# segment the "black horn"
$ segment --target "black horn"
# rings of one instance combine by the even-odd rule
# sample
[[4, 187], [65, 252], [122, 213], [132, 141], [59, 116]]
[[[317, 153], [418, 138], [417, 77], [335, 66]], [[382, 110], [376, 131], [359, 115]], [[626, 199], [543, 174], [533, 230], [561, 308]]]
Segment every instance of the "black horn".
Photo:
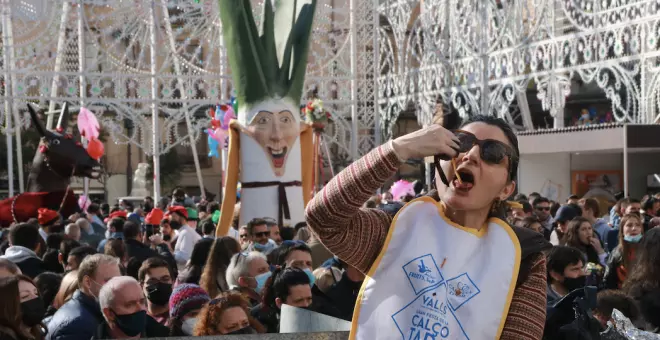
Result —
[[48, 135], [48, 132], [39, 118], [37, 112], [35, 111], [39, 109], [34, 107], [34, 104], [30, 103], [27, 104], [27, 105], [33, 124], [41, 136], [45, 136]]
[[61, 111], [58, 122], [57, 129], [58, 131], [62, 131], [63, 134], [66, 130], [67, 130], [69, 121], [69, 117], [68, 104], [66, 101], [62, 106]]

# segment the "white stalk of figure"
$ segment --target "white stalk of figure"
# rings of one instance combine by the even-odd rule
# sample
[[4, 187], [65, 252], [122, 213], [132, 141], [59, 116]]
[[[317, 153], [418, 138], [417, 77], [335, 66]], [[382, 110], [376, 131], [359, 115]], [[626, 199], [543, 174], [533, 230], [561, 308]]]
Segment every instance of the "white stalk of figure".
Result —
[[261, 31], [257, 30], [249, 0], [219, 0], [220, 15], [238, 103], [237, 119], [230, 124], [224, 201], [221, 207], [221, 217], [216, 230], [218, 236], [226, 235], [233, 219], [237, 183], [240, 176], [241, 188], [241, 205], [239, 222], [242, 226], [252, 219], [268, 217], [277, 220], [280, 226], [291, 225], [304, 221], [304, 207], [311, 197], [312, 188], [313, 154], [312, 130], [301, 121], [300, 106], [307, 63], [309, 44], [316, 0], [287, 0], [275, 1], [275, 7], [270, 0], [264, 2]]

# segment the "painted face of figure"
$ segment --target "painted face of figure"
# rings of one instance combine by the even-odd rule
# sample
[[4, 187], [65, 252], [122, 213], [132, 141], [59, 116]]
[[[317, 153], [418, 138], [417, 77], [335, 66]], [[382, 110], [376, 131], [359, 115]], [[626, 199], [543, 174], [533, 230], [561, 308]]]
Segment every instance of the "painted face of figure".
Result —
[[252, 136], [262, 147], [270, 161], [273, 170], [276, 176], [283, 176], [285, 172], [285, 166], [288, 155], [299, 134], [300, 128], [294, 117], [294, 112], [287, 109], [282, 110], [278, 109], [273, 112], [263, 109], [255, 115], [248, 127], [248, 131]]

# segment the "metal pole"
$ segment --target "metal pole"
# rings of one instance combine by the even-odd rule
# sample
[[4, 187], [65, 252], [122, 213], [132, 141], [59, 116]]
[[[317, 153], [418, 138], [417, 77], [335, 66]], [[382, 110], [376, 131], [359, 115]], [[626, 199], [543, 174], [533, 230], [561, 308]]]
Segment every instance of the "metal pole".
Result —
[[5, 117], [6, 121], [5, 130], [6, 139], [7, 157], [8, 189], [8, 196], [10, 197], [14, 196], [13, 167], [13, 148], [12, 131], [11, 110], [12, 106], [11, 99], [10, 72], [9, 68], [10, 63], [9, 56], [8, 31], [7, 26], [11, 23], [8, 23], [7, 9], [11, 4], [7, 1], [2, 1], [2, 18], [3, 40], [4, 51], [3, 52], [3, 56], [5, 96]]
[[[80, 104], [81, 108], [85, 106], [86, 94], [86, 79], [84, 73], [86, 69], [86, 57], [84, 23], [84, 6], [81, 0], [79, 0], [77, 9], [78, 19], [78, 59], [79, 68]], [[89, 177], [84, 177], [83, 182], [83, 192], [86, 197], [89, 193]], [[86, 149], [88, 143], [87, 138], [81, 137], [81, 142]]]
[[51, 96], [48, 111], [46, 129], [53, 129], [54, 120], [55, 104], [54, 100], [57, 96], [58, 88], [58, 77], [57, 75], [61, 70], [64, 57], [64, 52], [66, 45], [66, 29], [71, 7], [69, 0], [65, 0], [63, 3], [61, 21], [55, 60], [54, 71], [55, 76], [53, 76], [51, 91]]
[[164, 24], [169, 44], [171, 49], [174, 66], [177, 77], [177, 86], [181, 94], [184, 114], [186, 124], [191, 148], [193, 153], [193, 157], [199, 186], [202, 198], [206, 198], [206, 192], [204, 186], [196, 143], [193, 133], [193, 128], [190, 117], [185, 89], [183, 83], [183, 79], [181, 79], [181, 67], [180, 62], [176, 55], [176, 46], [172, 31], [171, 25], [169, 19], [169, 13], [167, 8], [167, 4], [163, 2], [162, 6], [164, 18]]
[[481, 8], [482, 16], [480, 24], [481, 32], [480, 51], [482, 62], [482, 81], [481, 114], [489, 115], [489, 76], [488, 72], [489, 68], [488, 43], [488, 9], [487, 2], [478, 2], [482, 4], [476, 8]]
[[150, 42], [151, 81], [151, 91], [152, 101], [151, 106], [152, 110], [152, 142], [153, 164], [154, 182], [153, 186], [154, 194], [154, 202], [159, 202], [160, 198], [160, 161], [159, 163], [160, 149], [159, 112], [157, 103], [158, 83], [156, 77], [157, 71], [157, 64], [156, 49], [157, 39], [156, 34], [157, 28], [156, 23], [155, 0], [151, 0], [151, 4], [149, 12]]
[[358, 71], [357, 64], [357, 51], [358, 51], [356, 35], [357, 35], [356, 14], [356, 0], [349, 0], [349, 20], [350, 28], [349, 32], [350, 36], [350, 56], [351, 78], [350, 84], [351, 88], [351, 156], [355, 162], [358, 158], [358, 147], [359, 133], [357, 101], [357, 82], [356, 80]]
[[[19, 111], [15, 105], [16, 104], [12, 99], [11, 104], [14, 123], [14, 130], [16, 141], [16, 154], [19, 188], [19, 193], [23, 193], [25, 190], [23, 154], [22, 153], [22, 141], [21, 130], [22, 126]], [[9, 53], [8, 57], [9, 59], [8, 69], [11, 70], [15, 69], [15, 57], [13, 37], [13, 28], [11, 20], [12, 15], [11, 12], [11, 5], [9, 2], [6, 7], [6, 23], [7, 39], [6, 43]], [[16, 93], [16, 83], [10, 73], [10, 79], [12, 94]]]
[[378, 13], [379, 0], [373, 0], [373, 15], [374, 35], [373, 39], [374, 57], [374, 104], [375, 108], [374, 113], [375, 114], [374, 121], [375, 146], [381, 145], [382, 141], [381, 120], [379, 98], [379, 92], [380, 66], [379, 34], [380, 20]]
[[628, 145], [628, 126], [627, 124], [623, 126], [623, 169], [624, 175], [623, 173], [624, 185], [624, 198], [629, 196], [629, 178]]

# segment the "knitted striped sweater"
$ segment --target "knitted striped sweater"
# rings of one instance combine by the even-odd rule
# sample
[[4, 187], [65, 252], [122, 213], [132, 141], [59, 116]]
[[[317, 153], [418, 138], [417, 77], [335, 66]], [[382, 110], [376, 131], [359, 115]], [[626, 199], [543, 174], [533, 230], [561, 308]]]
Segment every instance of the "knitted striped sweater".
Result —
[[[374, 262], [383, 247], [392, 219], [387, 213], [376, 209], [361, 209], [362, 204], [388, 179], [395, 174], [401, 163], [394, 151], [390, 142], [379, 147], [352, 164], [331, 180], [313, 199], [307, 206], [306, 214], [308, 225], [317, 234], [324, 245], [333, 253], [351, 265], [366, 273]], [[545, 257], [540, 254], [533, 257], [529, 275], [515, 290], [503, 331], [500, 339], [532, 340], [542, 338], [546, 314], [546, 268]]]

